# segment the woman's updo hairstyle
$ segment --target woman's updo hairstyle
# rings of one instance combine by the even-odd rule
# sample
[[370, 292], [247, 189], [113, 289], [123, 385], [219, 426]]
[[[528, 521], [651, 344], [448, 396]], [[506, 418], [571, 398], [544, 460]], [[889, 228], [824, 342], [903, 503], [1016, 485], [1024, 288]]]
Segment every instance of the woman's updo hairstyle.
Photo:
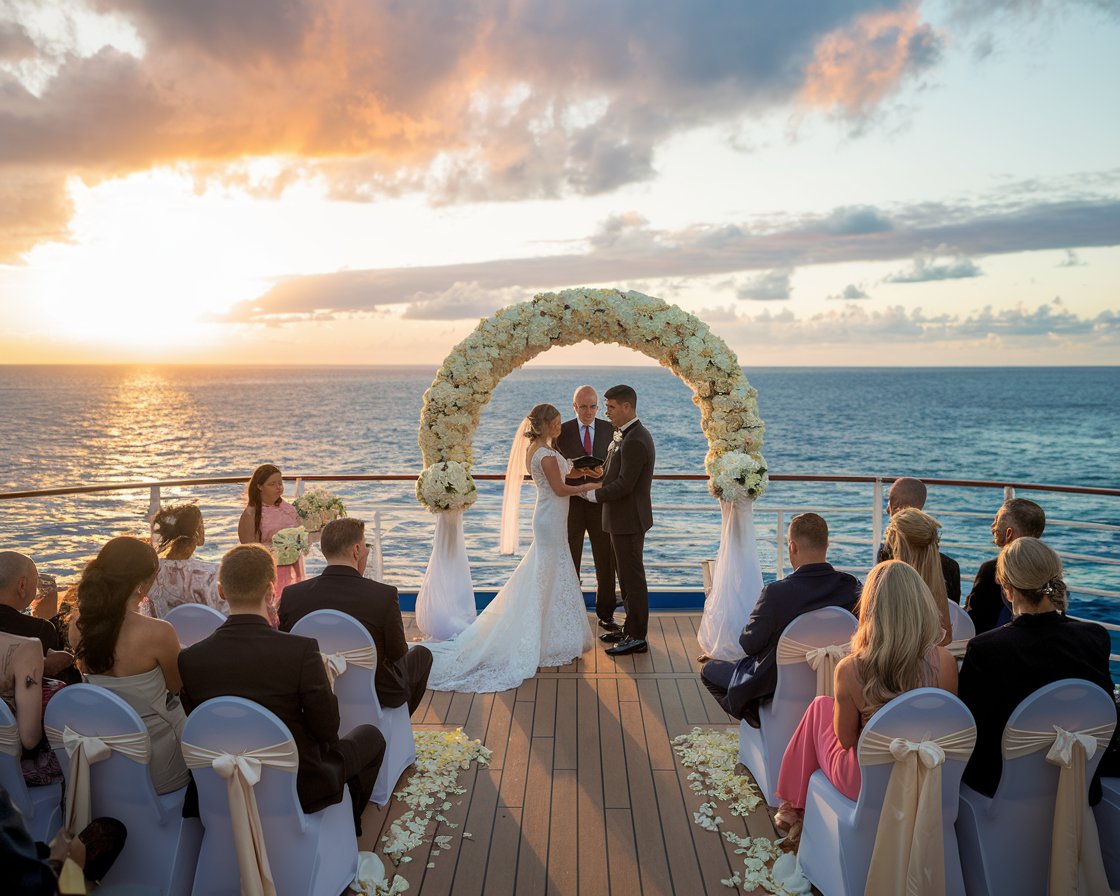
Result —
[[535, 406], [529, 413], [526, 418], [525, 436], [531, 440], [535, 440], [543, 437], [550, 422], [560, 416], [559, 412], [552, 404], [543, 403]]
[[77, 587], [77, 598], [79, 613], [77, 625], [82, 637], [75, 653], [88, 673], [101, 674], [109, 671], [115, 663], [115, 647], [127, 610], [128, 601], [139, 585], [153, 578], [158, 569], [159, 562], [155, 549], [145, 541], [129, 536], [120, 536], [110, 540], [84, 569]]
[[254, 509], [254, 533], [259, 540], [261, 536], [261, 520], [262, 510], [261, 487], [270, 477], [281, 472], [274, 464], [263, 464], [254, 471], [246, 489], [247, 504]]
[[1037, 606], [1044, 598], [1048, 598], [1058, 611], [1066, 611], [1068, 604], [1068, 589], [1062, 577], [1062, 564], [1058, 553], [1037, 538], [1024, 536], [1016, 539], [1002, 549], [997, 560], [997, 579], [1001, 584], [1015, 588], [1030, 604]]
[[154, 538], [157, 542], [157, 549], [161, 554], [182, 551], [189, 553], [196, 545], [197, 534], [202, 524], [202, 513], [195, 504], [185, 504], [162, 508], [153, 519], [151, 526]]

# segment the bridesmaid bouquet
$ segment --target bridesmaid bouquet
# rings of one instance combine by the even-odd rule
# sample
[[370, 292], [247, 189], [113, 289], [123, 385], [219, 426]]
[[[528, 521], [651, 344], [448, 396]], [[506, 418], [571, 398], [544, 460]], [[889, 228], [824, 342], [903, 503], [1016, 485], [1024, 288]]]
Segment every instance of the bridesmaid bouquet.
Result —
[[312, 489], [304, 493], [294, 500], [293, 505], [297, 512], [301, 521], [302, 527], [310, 533], [317, 533], [329, 522], [348, 515], [342, 499], [325, 489]]
[[302, 555], [306, 555], [310, 549], [310, 539], [307, 530], [301, 526], [281, 529], [272, 537], [272, 550], [276, 558], [277, 564], [282, 566], [296, 563]]

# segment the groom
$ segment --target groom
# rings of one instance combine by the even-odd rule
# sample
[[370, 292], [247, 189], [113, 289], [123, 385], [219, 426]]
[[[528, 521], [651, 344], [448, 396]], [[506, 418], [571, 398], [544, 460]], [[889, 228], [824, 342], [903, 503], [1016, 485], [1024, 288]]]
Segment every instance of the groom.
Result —
[[616, 430], [607, 454], [603, 484], [587, 493], [587, 499], [603, 505], [602, 525], [605, 532], [609, 533], [623, 602], [626, 610], [626, 620], [623, 629], [608, 630], [600, 639], [615, 645], [605, 651], [611, 655], [622, 655], [647, 651], [648, 593], [643, 557], [645, 532], [652, 527], [651, 488], [655, 458], [654, 440], [636, 416], [637, 397], [633, 387], [619, 384], [605, 391], [606, 415]]

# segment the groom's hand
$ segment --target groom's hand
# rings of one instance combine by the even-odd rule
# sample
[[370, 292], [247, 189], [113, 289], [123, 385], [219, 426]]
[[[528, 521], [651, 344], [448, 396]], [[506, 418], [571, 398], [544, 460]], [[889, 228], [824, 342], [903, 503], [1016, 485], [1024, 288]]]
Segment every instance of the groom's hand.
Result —
[[603, 465], [599, 465], [585, 470], [585, 476], [596, 479], [601, 479], [603, 475], [604, 471]]

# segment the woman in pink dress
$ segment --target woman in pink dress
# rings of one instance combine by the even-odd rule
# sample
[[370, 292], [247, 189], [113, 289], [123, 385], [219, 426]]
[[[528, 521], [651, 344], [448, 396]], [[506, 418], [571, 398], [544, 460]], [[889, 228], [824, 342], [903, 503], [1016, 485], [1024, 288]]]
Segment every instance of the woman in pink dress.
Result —
[[804, 809], [810, 776], [819, 768], [842, 794], [854, 801], [859, 795], [861, 779], [856, 747], [863, 727], [877, 710], [898, 695], [919, 687], [938, 687], [957, 694], [957, 666], [955, 658], [941, 645], [942, 628], [933, 595], [914, 568], [899, 560], [890, 560], [873, 567], [863, 588], [858, 607], [859, 626], [852, 640], [852, 653], [836, 664], [834, 697], [817, 697], [806, 711], [784, 754], [775, 791], [782, 802], [775, 819], [778, 829], [785, 832], [799, 822]]
[[[271, 551], [273, 536], [282, 529], [299, 527], [301, 523], [297, 512], [293, 506], [283, 500], [283, 479], [280, 470], [275, 465], [263, 464], [255, 470], [247, 487], [247, 505], [240, 518], [238, 529], [240, 543], [259, 543]], [[269, 604], [269, 619], [274, 628], [278, 625], [276, 606], [284, 587], [305, 579], [303, 559], [299, 557], [294, 564], [278, 565], [273, 599]]]

